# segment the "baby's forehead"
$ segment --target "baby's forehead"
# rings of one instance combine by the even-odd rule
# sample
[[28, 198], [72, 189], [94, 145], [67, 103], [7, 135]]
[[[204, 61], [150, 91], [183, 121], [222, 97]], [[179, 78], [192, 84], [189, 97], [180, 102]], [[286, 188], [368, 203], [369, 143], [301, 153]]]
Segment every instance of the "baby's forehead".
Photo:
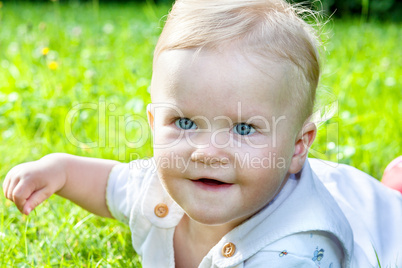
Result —
[[[241, 83], [244, 88], [251, 86], [256, 83], [262, 83], [259, 91], [263, 92], [277, 87], [277, 83], [282, 87], [287, 86], [289, 80], [292, 76], [292, 69], [289, 63], [272, 57], [263, 58], [254, 53], [230, 49], [225, 50], [211, 49], [178, 49], [165, 51], [159, 55], [154, 62], [152, 88], [156, 88], [155, 81], [159, 82], [175, 84], [181, 82], [193, 82], [199, 78], [197, 82], [208, 83], [213, 80], [221, 82], [224, 84]], [[212, 87], [216, 86], [219, 91], [218, 85], [211, 85]]]
[[223, 73], [230, 72], [234, 74], [251, 76], [260, 75], [260, 78], [268, 78], [277, 82], [290, 80], [296, 70], [295, 66], [289, 61], [271, 54], [266, 53], [263, 55], [255, 51], [234, 47], [221, 47], [212, 49], [206, 48], [196, 48], [168, 50], [161, 53], [154, 61], [153, 76], [159, 75], [158, 69], [163, 69], [164, 73], [168, 72], [174, 75], [179, 73], [201, 72], [204, 67], [214, 70], [219, 73]]
[[196, 98], [200, 100], [197, 104], [201, 106], [211, 102], [221, 105], [227, 105], [231, 102], [232, 108], [237, 108], [236, 103], [240, 103], [254, 109], [254, 114], [258, 114], [260, 108], [260, 114], [265, 114], [265, 110], [275, 106], [279, 113], [284, 113], [293, 108], [288, 92], [288, 87], [292, 84], [288, 81], [292, 77], [290, 64], [279, 61], [274, 58], [262, 60], [255, 54], [232, 50], [216, 50], [179, 49], [162, 52], [154, 63], [154, 71], [151, 88], [151, 101], [160, 103], [167, 102], [177, 104], [189, 101], [189, 97], [192, 99]]
[[[200, 82], [207, 83], [213, 79], [230, 84], [235, 83], [235, 87], [239, 82], [246, 89], [256, 83], [260, 83], [260, 92], [264, 92], [269, 91], [277, 97], [279, 93], [285, 93], [288, 98], [289, 96], [287, 91], [296, 83], [295, 79], [298, 75], [295, 66], [290, 62], [271, 55], [262, 56], [254, 51], [248, 51], [237, 48], [203, 49], [196, 48], [192, 49], [182, 49], [170, 50], [162, 52], [154, 62], [153, 71], [153, 76], [151, 89], [156, 89], [161, 82], [175, 84], [181, 82], [181, 80], [191, 81], [200, 77], [204, 78]], [[217, 86], [215, 90], [220, 90]], [[214, 87], [218, 85], [210, 85]]]

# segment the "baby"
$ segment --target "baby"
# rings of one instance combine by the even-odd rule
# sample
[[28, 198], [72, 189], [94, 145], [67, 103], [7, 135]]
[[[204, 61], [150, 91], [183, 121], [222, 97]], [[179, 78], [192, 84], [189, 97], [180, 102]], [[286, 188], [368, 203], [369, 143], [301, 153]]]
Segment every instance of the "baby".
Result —
[[281, 0], [178, 0], [172, 9], [155, 50], [151, 93], [152, 103], [148, 107], [148, 120], [153, 133], [154, 158], [124, 164], [108, 160], [93, 159], [61, 154], [48, 155], [39, 160], [14, 167], [7, 175], [3, 185], [6, 197], [13, 201], [22, 213], [27, 214], [54, 193], [69, 199], [89, 211], [101, 216], [115, 218], [130, 225], [134, 249], [142, 256], [143, 267], [369, 267], [402, 265], [402, 195], [386, 188], [367, 175], [351, 167], [340, 165], [335, 169], [323, 161], [307, 159], [308, 150], [316, 135], [316, 125], [310, 121], [320, 72], [316, 38], [313, 28], [299, 17], [301, 10]]

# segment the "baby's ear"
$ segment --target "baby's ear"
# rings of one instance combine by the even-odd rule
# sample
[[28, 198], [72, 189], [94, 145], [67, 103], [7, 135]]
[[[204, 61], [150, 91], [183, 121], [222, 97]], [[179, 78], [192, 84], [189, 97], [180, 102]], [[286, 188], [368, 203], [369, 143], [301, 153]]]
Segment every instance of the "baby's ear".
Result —
[[153, 134], [154, 126], [154, 116], [152, 110], [152, 105], [150, 102], [147, 106], [147, 116], [149, 125], [152, 131]]
[[308, 153], [308, 151], [314, 140], [316, 136], [317, 130], [316, 126], [314, 123], [308, 122], [310, 123], [305, 124], [300, 132], [297, 137], [297, 139], [295, 143], [295, 149], [294, 154], [291, 160], [291, 163], [289, 169], [289, 173], [293, 173], [294, 174], [299, 172], [302, 168], [307, 157]]

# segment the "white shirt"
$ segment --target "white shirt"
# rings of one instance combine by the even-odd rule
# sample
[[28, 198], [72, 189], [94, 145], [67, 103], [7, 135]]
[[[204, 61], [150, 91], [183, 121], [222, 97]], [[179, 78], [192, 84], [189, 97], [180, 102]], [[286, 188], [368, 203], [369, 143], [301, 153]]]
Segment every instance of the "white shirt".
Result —
[[[386, 188], [377, 181], [364, 173], [346, 165], [339, 165], [334, 169], [334, 163], [310, 159], [305, 164], [301, 172], [290, 178], [280, 193], [262, 210], [224, 236], [209, 252], [202, 261], [199, 267], [354, 267], [377, 267], [377, 254], [382, 267], [402, 266], [402, 195], [392, 190]], [[152, 160], [138, 160], [127, 164], [120, 164], [114, 167], [110, 174], [107, 190], [107, 201], [110, 212], [117, 219], [129, 225], [131, 230], [134, 249], [142, 258], [142, 267], [174, 267], [173, 237], [175, 228], [185, 213], [170, 197], [160, 183]], [[155, 207], [160, 203], [168, 205], [168, 214], [161, 218], [155, 215]], [[229, 257], [222, 256], [222, 248], [229, 242], [235, 246], [235, 253]]]

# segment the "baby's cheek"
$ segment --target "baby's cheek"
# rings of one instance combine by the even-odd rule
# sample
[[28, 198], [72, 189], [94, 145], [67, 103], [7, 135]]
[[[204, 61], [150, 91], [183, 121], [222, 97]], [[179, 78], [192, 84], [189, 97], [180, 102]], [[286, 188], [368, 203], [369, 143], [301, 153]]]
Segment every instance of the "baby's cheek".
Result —
[[244, 200], [244, 204], [248, 204], [250, 206], [248, 209], [256, 211], [262, 208], [271, 201], [272, 201], [279, 191], [281, 184], [281, 180], [276, 176], [269, 176], [267, 173], [264, 177], [259, 179], [255, 178], [255, 181], [249, 183], [248, 188], [253, 190], [247, 192], [247, 200]]
[[236, 158], [236, 164], [245, 164], [243, 165], [245, 168], [262, 169], [274, 169], [278, 168], [281, 169], [286, 168], [287, 164], [286, 158], [282, 152], [277, 148], [266, 147], [266, 148], [257, 148], [252, 146], [248, 146], [247, 148], [241, 150], [237, 150], [235, 154]]
[[179, 173], [183, 173], [187, 170], [190, 163], [191, 153], [191, 148], [187, 144], [185, 140], [179, 140], [172, 142], [166, 146], [161, 146], [158, 148], [154, 147], [154, 157], [157, 165], [160, 169], [164, 169], [169, 170], [169, 172]]
[[155, 126], [153, 137], [154, 148], [157, 149], [165, 149], [170, 148], [174, 146], [182, 139], [183, 135], [180, 130], [174, 127], [170, 126]]

